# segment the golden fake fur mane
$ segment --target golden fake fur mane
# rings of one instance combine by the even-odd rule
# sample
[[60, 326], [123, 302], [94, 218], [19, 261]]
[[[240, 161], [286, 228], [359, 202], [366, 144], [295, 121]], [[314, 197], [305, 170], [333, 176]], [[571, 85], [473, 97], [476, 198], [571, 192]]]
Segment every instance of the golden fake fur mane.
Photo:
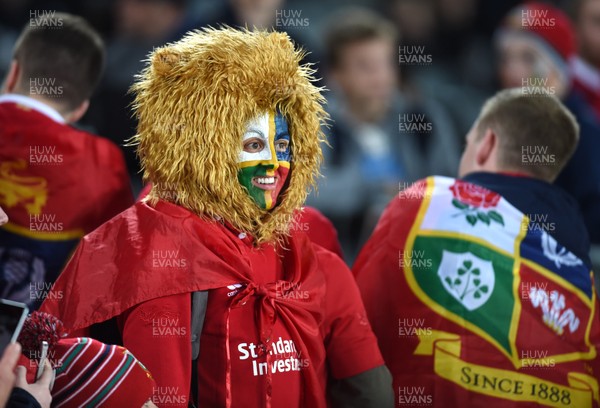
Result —
[[[327, 118], [322, 106], [324, 101], [319, 88], [313, 85], [313, 69], [299, 64], [304, 54], [296, 49], [286, 33], [211, 28], [189, 33], [179, 41], [154, 50], [150, 55], [147, 67], [142, 71], [131, 90], [135, 95], [134, 110], [139, 122], [137, 133], [131, 141], [137, 145], [144, 178], [154, 185], [147, 199], [152, 204], [161, 199], [175, 203], [207, 219], [220, 216], [238, 230], [251, 233], [258, 243], [281, 240], [288, 234], [294, 211], [302, 205], [319, 172], [322, 155], [320, 144], [324, 140], [321, 128]], [[293, 153], [288, 188], [283, 193], [281, 202], [272, 212], [259, 208], [238, 180], [238, 159], [246, 126], [251, 119], [267, 111], [279, 109], [288, 121]]]

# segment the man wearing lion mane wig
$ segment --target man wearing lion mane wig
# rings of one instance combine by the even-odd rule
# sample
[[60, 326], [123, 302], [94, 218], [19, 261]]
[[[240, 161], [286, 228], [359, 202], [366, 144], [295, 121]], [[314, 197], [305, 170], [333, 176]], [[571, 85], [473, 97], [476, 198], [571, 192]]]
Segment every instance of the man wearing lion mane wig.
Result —
[[313, 85], [311, 68], [298, 64], [304, 54], [296, 50], [286, 34], [242, 31], [225, 28], [192, 32], [178, 42], [155, 50], [133, 89], [136, 97], [134, 107], [140, 124], [135, 138], [146, 181], [153, 183], [149, 196], [86, 236], [53, 289], [65, 297], [49, 295], [41, 309], [59, 317], [69, 329], [107, 341], [121, 342], [145, 364], [158, 384], [152, 400], [157, 406], [265, 407], [392, 406], [391, 379], [383, 362], [350, 271], [338, 257], [310, 241], [304, 232], [291, 227], [318, 172], [321, 158], [322, 126], [326, 118], [319, 89]]

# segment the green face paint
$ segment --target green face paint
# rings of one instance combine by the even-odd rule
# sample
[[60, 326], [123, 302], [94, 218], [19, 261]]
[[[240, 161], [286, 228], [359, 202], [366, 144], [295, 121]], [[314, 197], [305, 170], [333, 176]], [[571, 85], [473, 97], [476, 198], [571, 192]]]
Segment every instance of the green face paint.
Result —
[[239, 159], [240, 169], [238, 173], [238, 180], [247, 190], [259, 207], [269, 210], [275, 207], [279, 195], [286, 181], [289, 174], [291, 155], [290, 137], [286, 120], [281, 114], [272, 111], [259, 116], [249, 123], [243, 138], [243, 147]]
[[241, 184], [246, 188], [249, 194], [259, 206], [264, 209], [268, 209], [266, 201], [266, 191], [255, 186], [252, 183], [253, 178], [262, 176], [265, 177], [267, 176], [267, 168], [263, 166], [258, 165], [256, 166], [244, 167], [239, 170], [238, 175], [238, 179]]

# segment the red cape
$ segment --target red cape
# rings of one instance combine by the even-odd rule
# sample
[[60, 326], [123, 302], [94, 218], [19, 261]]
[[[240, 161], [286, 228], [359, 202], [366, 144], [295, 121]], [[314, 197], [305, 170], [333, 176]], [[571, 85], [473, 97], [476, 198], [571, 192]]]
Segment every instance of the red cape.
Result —
[[[306, 206], [301, 210], [296, 212], [292, 226], [293, 229], [306, 232], [311, 241], [336, 254], [342, 259], [344, 258], [342, 249], [338, 239], [338, 233], [331, 221], [321, 213], [317, 208]], [[148, 195], [152, 188], [152, 184], [148, 183], [139, 194], [136, 200], [140, 201]]]
[[[145, 203], [137, 203], [85, 237], [53, 288], [54, 296], [50, 294], [40, 309], [59, 317], [69, 330], [83, 329], [119, 315], [133, 306], [155, 298], [218, 288], [241, 282], [248, 284], [238, 295], [240, 302], [247, 296], [258, 296], [263, 298], [259, 321], [264, 343], [268, 343], [269, 326], [273, 315], [277, 316], [295, 336], [294, 340], [300, 347], [301, 354], [309, 356], [311, 364], [303, 373], [306, 390], [306, 401], [309, 406], [321, 407], [325, 405], [325, 351], [319, 328], [323, 318], [322, 314], [325, 285], [324, 275], [317, 268], [317, 256], [305, 234], [294, 234], [289, 240], [284, 263], [288, 281], [301, 286], [309, 295], [308, 299], [296, 299], [279, 294], [280, 287], [290, 287], [276, 282], [265, 285], [257, 285], [253, 283], [251, 266], [244, 254], [248, 250], [235, 233], [217, 221], [209, 222], [178, 206], [160, 201], [154, 209]], [[154, 256], [157, 251], [173, 251], [175, 259], [184, 260], [186, 267], [157, 267]]]

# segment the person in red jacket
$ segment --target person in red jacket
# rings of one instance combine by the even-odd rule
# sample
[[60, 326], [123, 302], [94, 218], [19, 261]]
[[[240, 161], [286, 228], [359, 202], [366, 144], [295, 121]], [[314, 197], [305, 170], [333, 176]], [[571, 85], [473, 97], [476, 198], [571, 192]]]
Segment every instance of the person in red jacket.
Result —
[[598, 389], [600, 333], [599, 308], [589, 256], [589, 241], [579, 209], [574, 199], [552, 183], [573, 153], [578, 142], [578, 126], [573, 116], [555, 96], [533, 96], [518, 89], [503, 90], [487, 101], [468, 135], [457, 179], [435, 176], [421, 180], [402, 192], [387, 207], [370, 239], [360, 253], [353, 270], [385, 360], [393, 376], [397, 405], [403, 406], [462, 407], [599, 407]]
[[11, 220], [0, 229], [0, 297], [26, 303], [32, 310], [39, 306], [77, 244], [83, 236], [132, 204], [133, 200], [123, 156], [119, 148], [108, 140], [75, 128], [72, 124], [81, 119], [89, 104], [89, 99], [101, 75], [104, 56], [104, 47], [98, 34], [82, 18], [67, 14], [56, 13], [31, 19], [15, 45], [13, 59], [0, 96], [0, 203]]
[[156, 49], [133, 89], [139, 126], [135, 140], [146, 180], [153, 184], [148, 196], [85, 237], [51, 293], [66, 295], [47, 298], [41, 309], [60, 318], [73, 335], [86, 335], [124, 344], [151, 371], [158, 385], [151, 401], [160, 407], [216, 406], [233, 407], [326, 407], [329, 401], [337, 406], [392, 407], [391, 380], [383, 362], [350, 271], [339, 257], [314, 243], [292, 223], [319, 171], [321, 128], [326, 116], [319, 89], [313, 85], [310, 69], [299, 64], [302, 57], [286, 34], [226, 29], [195, 31], [176, 43]]
[[311, 241], [336, 254], [342, 259], [344, 258], [342, 249], [338, 237], [338, 233], [335, 227], [331, 221], [317, 209], [309, 206], [305, 206], [301, 210], [292, 224], [294, 228], [305, 231]]

